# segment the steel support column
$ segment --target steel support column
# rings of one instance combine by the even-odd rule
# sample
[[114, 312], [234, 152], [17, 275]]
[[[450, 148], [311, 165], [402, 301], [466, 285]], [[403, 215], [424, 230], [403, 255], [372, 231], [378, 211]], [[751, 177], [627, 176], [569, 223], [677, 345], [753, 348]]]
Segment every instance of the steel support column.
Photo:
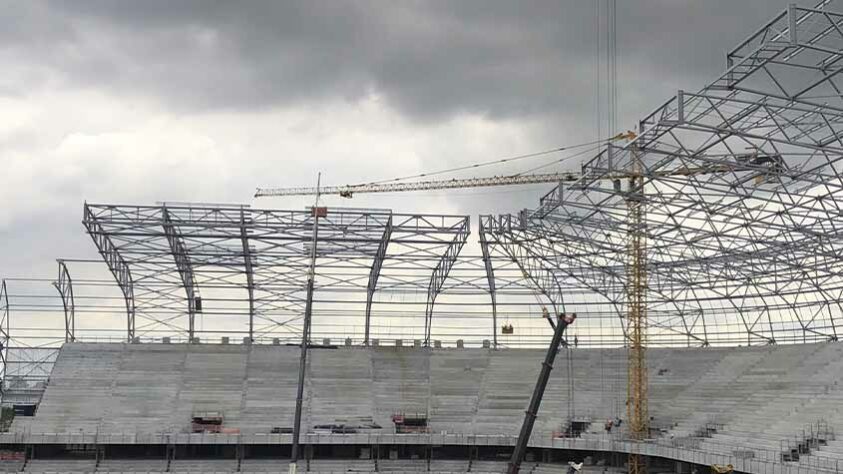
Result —
[[163, 226], [166, 238], [181, 280], [187, 299], [187, 306], [189, 322], [188, 329], [188, 341], [193, 342], [195, 334], [195, 315], [197, 311], [196, 299], [197, 297], [197, 287], [192, 265], [183, 237], [178, 228], [174, 225], [169, 211], [166, 206], [162, 206], [162, 212]]
[[370, 339], [370, 330], [371, 310], [373, 302], [373, 297], [376, 290], [377, 283], [386, 254], [393, 227], [391, 214], [387, 221], [382, 238], [378, 246], [370, 271], [367, 287], [367, 297], [365, 313], [364, 345], [368, 346]]
[[460, 251], [465, 244], [470, 233], [470, 226], [469, 218], [467, 217], [458, 224], [457, 233], [449, 244], [445, 252], [432, 272], [428, 288], [428, 295], [425, 316], [425, 335], [424, 342], [425, 346], [429, 346], [431, 338], [433, 311], [435, 301], [443, 286], [451, 269], [456, 262]]
[[127, 338], [130, 342], [135, 337], [135, 304], [132, 275], [129, 266], [120, 254], [117, 248], [86, 202], [84, 209], [83, 223], [102, 257], [115, 279], [123, 294], [127, 313]]
[[247, 285], [249, 313], [249, 341], [254, 342], [254, 318], [255, 314], [254, 293], [254, 280], [252, 254], [249, 243], [248, 232], [248, 228], [252, 223], [250, 217], [247, 223], [245, 212], [242, 208], [240, 211], [240, 237], [242, 246]]
[[8, 349], [10, 342], [10, 308], [8, 296], [8, 291], [5, 279], [0, 282], [0, 401], [5, 393], [5, 388], [7, 371], [8, 355]]
[[72, 280], [66, 264], [63, 260], [58, 259], [58, 276], [57, 280], [53, 282], [53, 286], [57, 289], [61, 298], [65, 317], [65, 342], [75, 342], [75, 304], [73, 290]]
[[493, 347], [497, 349], [497, 313], [496, 290], [494, 274], [494, 269], [491, 261], [491, 257], [489, 249], [489, 243], [486, 237], [486, 231], [482, 217], [478, 221], [478, 226], [479, 238], [484, 265], [489, 288], [491, 302], [492, 320]]

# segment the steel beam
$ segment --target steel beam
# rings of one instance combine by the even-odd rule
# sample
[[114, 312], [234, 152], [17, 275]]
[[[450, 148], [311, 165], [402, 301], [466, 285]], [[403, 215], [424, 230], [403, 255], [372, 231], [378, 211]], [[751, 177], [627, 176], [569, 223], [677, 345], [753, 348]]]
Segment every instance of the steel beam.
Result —
[[194, 341], [195, 331], [195, 317], [197, 310], [197, 300], [198, 290], [191, 260], [183, 236], [176, 225], [174, 224], [170, 213], [165, 204], [162, 208], [162, 215], [164, 232], [184, 289], [187, 298], [188, 326], [188, 341]]
[[0, 283], [0, 401], [5, 393], [8, 364], [8, 351], [10, 343], [10, 309], [7, 284], [5, 278]]
[[525, 246], [515, 242], [512, 238], [507, 238], [510, 234], [512, 223], [512, 215], [500, 215], [497, 221], [493, 216], [481, 216], [481, 220], [485, 219], [484, 228], [494, 238], [499, 247], [520, 269], [523, 279], [529, 281], [536, 290], [547, 299], [552, 308], [554, 315], [564, 311], [564, 301], [562, 288], [558, 279], [541, 256]]
[[58, 279], [52, 283], [59, 293], [62, 303], [65, 319], [65, 342], [75, 342], [75, 303], [73, 289], [72, 279], [66, 264], [64, 260], [58, 259]]
[[465, 244], [470, 233], [470, 225], [469, 218], [465, 217], [462, 221], [455, 226], [456, 233], [432, 273], [428, 287], [428, 295], [425, 313], [425, 335], [424, 342], [425, 346], [429, 346], [431, 338], [433, 313], [435, 301], [441, 290], [446, 280], [451, 269], [456, 262], [460, 251]]
[[492, 323], [493, 347], [497, 348], [498, 343], [497, 338], [497, 304], [495, 278], [491, 255], [489, 247], [490, 245], [486, 237], [487, 230], [484, 225], [484, 220], [482, 217], [478, 219], [478, 231], [481, 250], [489, 291], [491, 301]]
[[369, 346], [370, 336], [371, 309], [372, 307], [374, 294], [376, 290], [377, 283], [386, 254], [388, 246], [392, 233], [393, 226], [391, 214], [385, 225], [383, 236], [378, 246], [370, 271], [367, 287], [367, 296], [365, 314], [364, 345]]
[[248, 217], [248, 222], [244, 209], [240, 209], [240, 240], [242, 246], [246, 280], [247, 282], [248, 306], [249, 324], [248, 336], [250, 341], [254, 342], [255, 297], [254, 292], [255, 287], [254, 280], [253, 258], [249, 242], [248, 228], [251, 223], [251, 216]]
[[127, 315], [127, 340], [131, 342], [135, 335], [135, 305], [133, 279], [130, 268], [120, 253], [118, 249], [95, 215], [91, 207], [85, 202], [83, 223], [104, 261], [110, 270], [123, 294]]

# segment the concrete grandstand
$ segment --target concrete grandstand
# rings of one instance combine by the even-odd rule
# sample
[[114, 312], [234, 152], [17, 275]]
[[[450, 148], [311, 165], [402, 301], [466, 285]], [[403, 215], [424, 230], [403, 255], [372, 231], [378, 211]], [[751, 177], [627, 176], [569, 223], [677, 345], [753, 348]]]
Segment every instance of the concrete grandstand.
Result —
[[[92, 472], [285, 472], [297, 375], [297, 348], [274, 345], [70, 343], [63, 346], [36, 415], [16, 418], [0, 439], [5, 446], [30, 447], [27, 472], [71, 471]], [[540, 350], [438, 349], [386, 346], [371, 348], [339, 346], [312, 350], [307, 370], [304, 444], [308, 446], [309, 469], [314, 472], [373, 471], [500, 472], [507, 467], [501, 458], [513, 445], [541, 360]], [[843, 416], [838, 411], [843, 394], [843, 346], [834, 343], [780, 346], [695, 349], [653, 349], [649, 353], [653, 438], [646, 448], [667, 472], [674, 467], [667, 461], [728, 462], [747, 472], [801, 472], [837, 469], [843, 454], [843, 444], [835, 439], [834, 426], [843, 426]], [[606, 381], [625, 379], [626, 351], [614, 349], [569, 349], [561, 356], [570, 360], [573, 371], [555, 369], [530, 444], [533, 464], [581, 458], [603, 465], [612, 464], [613, 454], [639, 448], [626, 443], [623, 424], [607, 433], [604, 421], [623, 417], [623, 399]], [[191, 433], [191, 417], [198, 411], [217, 411], [224, 417], [222, 432]], [[396, 433], [395, 413], [427, 413], [428, 429], [423, 433]], [[572, 401], [565, 396], [570, 385], [576, 394]]]

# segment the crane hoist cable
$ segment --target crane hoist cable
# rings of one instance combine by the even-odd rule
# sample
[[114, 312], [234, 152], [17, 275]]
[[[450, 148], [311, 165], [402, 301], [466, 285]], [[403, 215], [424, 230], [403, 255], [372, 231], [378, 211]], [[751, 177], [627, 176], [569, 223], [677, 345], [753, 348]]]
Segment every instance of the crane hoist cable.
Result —
[[358, 186], [387, 183], [391, 182], [422, 178], [489, 166], [498, 165], [533, 158], [539, 157], [592, 145], [602, 144], [606, 142], [615, 141], [634, 136], [634, 132], [625, 132], [609, 138], [595, 140], [546, 150], [477, 163], [441, 170], [396, 178], [392, 178], [364, 183], [355, 184], [350, 186]]
[[587, 153], [596, 151], [600, 147], [591, 147], [571, 155], [558, 159], [552, 161], [535, 167], [522, 172], [515, 175], [518, 176], [529, 174], [548, 167], [563, 163], [565, 161], [587, 154]]
[[[545, 155], [562, 150], [569, 150], [622, 139], [632, 140], [636, 138], [635, 132], [625, 132], [605, 140], [600, 140], [519, 156], [416, 175], [371, 182], [367, 184], [329, 186], [321, 188], [321, 194], [336, 194], [350, 199], [355, 193], [373, 193], [419, 191], [511, 185], [517, 185], [547, 183], [563, 181], [573, 181], [579, 178], [575, 172], [561, 172], [530, 174], [517, 174], [474, 178], [447, 178], [438, 180], [406, 181], [410, 179], [441, 174], [514, 161], [514, 160]], [[313, 188], [301, 187], [293, 188], [257, 188], [255, 198], [270, 197], [313, 195], [317, 191]], [[584, 154], [580, 152], [548, 163], [542, 164], [539, 168], [556, 164]]]

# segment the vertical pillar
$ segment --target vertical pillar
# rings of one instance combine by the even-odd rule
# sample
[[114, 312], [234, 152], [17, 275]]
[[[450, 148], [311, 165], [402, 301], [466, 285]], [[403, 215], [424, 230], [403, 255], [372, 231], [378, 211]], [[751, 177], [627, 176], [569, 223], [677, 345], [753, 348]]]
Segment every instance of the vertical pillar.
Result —
[[7, 376], [8, 349], [10, 342], [10, 308], [6, 281], [5, 279], [0, 282], [0, 401], [5, 393], [6, 376]]
[[72, 280], [65, 262], [62, 260], [57, 260], [58, 264], [58, 276], [57, 280], [53, 282], [54, 287], [58, 290], [62, 301], [65, 318], [65, 342], [75, 342], [75, 305], [73, 291]]
[[[250, 342], [254, 342], [254, 316], [255, 312], [254, 299], [254, 281], [252, 260], [252, 256], [248, 238], [248, 227], [244, 209], [241, 208], [240, 215], [240, 234], [243, 252], [244, 262], [246, 275], [249, 310], [249, 319], [248, 323], [249, 329], [249, 338]], [[251, 217], [248, 222], [251, 223]]]
[[481, 216], [479, 223], [479, 237], [481, 246], [481, 250], [483, 259], [490, 293], [492, 314], [492, 324], [493, 346], [496, 349], [498, 345], [497, 338], [497, 316], [496, 293], [496, 288], [494, 274], [494, 270], [491, 261], [491, 255], [489, 249], [489, 243], [486, 237], [486, 229]]
[[195, 277], [190, 259], [184, 239], [178, 228], [174, 225], [169, 211], [166, 206], [162, 206], [162, 213], [163, 226], [170, 250], [177, 268], [187, 300], [188, 322], [188, 341], [193, 342], [195, 338], [195, 315], [197, 312], [197, 286]]

